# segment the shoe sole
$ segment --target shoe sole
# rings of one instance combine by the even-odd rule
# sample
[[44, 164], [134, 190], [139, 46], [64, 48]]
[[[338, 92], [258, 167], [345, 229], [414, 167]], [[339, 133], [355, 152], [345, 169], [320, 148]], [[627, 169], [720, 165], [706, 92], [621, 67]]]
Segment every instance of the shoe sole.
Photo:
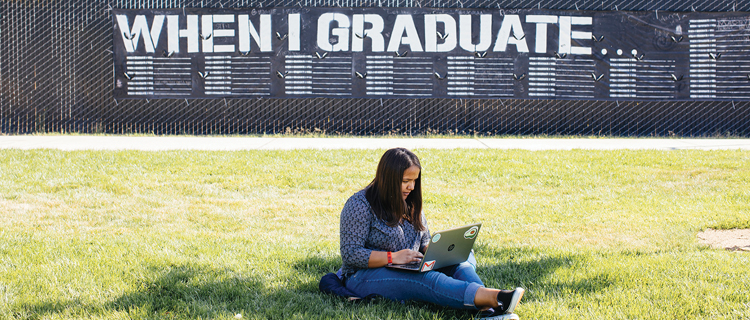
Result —
[[486, 318], [479, 318], [482, 320], [518, 320], [520, 319], [518, 315], [516, 314], [502, 314], [504, 315], [500, 315]]
[[509, 306], [505, 313], [508, 314], [513, 314], [515, 309], [518, 305], [525, 292], [526, 291], [522, 288], [519, 287], [515, 289]]

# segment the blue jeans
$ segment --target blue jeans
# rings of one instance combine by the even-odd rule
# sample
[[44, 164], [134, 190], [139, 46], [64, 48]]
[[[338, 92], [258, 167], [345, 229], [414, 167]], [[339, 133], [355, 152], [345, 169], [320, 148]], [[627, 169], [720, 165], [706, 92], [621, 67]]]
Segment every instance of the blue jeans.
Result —
[[477, 290], [484, 285], [476, 273], [476, 261], [472, 252], [466, 262], [428, 272], [417, 272], [392, 269], [385, 267], [359, 270], [345, 280], [345, 287], [362, 297], [372, 294], [376, 294], [392, 300], [401, 301], [410, 300], [421, 301], [454, 308], [475, 310], [474, 301]]

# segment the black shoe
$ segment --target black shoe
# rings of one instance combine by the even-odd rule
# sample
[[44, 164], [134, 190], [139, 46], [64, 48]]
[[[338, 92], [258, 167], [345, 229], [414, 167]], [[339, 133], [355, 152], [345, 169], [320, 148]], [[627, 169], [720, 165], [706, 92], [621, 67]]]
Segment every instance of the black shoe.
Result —
[[500, 315], [505, 314], [512, 314], [519, 303], [525, 291], [523, 288], [518, 287], [514, 290], [501, 290], [497, 296], [498, 306], [495, 310], [495, 313]]

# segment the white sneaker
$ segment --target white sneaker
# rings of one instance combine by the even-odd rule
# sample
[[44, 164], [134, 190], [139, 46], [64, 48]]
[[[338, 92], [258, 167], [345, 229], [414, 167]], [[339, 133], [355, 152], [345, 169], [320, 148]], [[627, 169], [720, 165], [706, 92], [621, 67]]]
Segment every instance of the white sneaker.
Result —
[[478, 319], [485, 320], [518, 320], [520, 319], [518, 315], [516, 314], [511, 314], [505, 314], [493, 316], [486, 317], [480, 318]]

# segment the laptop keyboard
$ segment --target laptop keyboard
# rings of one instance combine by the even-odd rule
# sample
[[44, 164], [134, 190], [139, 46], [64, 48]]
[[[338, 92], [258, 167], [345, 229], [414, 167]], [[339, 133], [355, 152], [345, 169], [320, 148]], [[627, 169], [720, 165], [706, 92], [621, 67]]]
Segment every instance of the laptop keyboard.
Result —
[[412, 262], [410, 263], [404, 264], [402, 265], [404, 268], [418, 270], [421, 264], [421, 262]]

